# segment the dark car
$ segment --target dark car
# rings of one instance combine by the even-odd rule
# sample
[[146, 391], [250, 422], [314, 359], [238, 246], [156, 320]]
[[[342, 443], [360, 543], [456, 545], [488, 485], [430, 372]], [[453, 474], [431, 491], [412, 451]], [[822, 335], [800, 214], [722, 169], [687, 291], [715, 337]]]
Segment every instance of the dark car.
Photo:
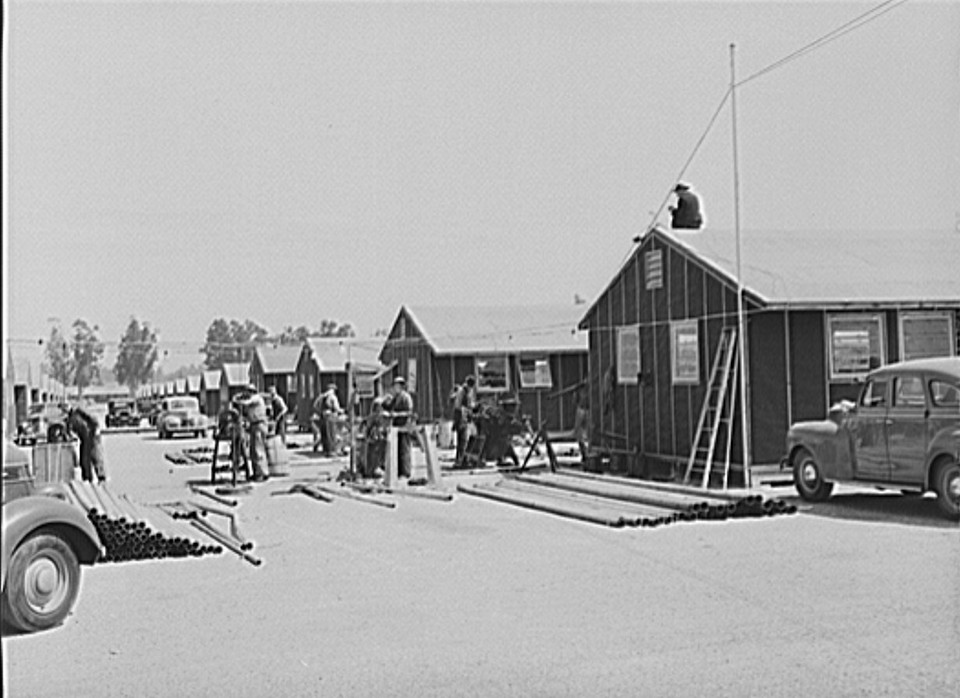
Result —
[[141, 416], [138, 410], [136, 400], [132, 398], [122, 398], [109, 401], [108, 406], [108, 411], [105, 420], [107, 428], [122, 427], [138, 427], [141, 421]]
[[2, 580], [1, 602], [3, 622], [17, 630], [30, 632], [48, 629], [62, 623], [76, 602], [80, 587], [80, 564], [94, 564], [102, 552], [101, 542], [93, 525], [79, 509], [58, 496], [62, 491], [57, 483], [37, 488], [34, 481], [29, 454], [5, 440], [4, 445], [2, 504], [2, 556], [0, 560], [0, 576]]
[[912, 493], [931, 491], [936, 492], [941, 512], [950, 519], [960, 520], [960, 357], [908, 361], [887, 365], [868, 374], [856, 402], [834, 406], [827, 420], [800, 422], [790, 428], [787, 438], [787, 455], [783, 462], [792, 468], [794, 482], [801, 497], [812, 502], [829, 498], [835, 483], [862, 484]]

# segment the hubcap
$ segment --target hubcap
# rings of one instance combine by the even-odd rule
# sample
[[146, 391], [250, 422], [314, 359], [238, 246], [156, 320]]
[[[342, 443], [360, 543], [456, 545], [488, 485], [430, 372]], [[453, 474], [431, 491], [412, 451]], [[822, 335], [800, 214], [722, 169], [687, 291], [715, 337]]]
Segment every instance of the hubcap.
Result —
[[815, 465], [807, 461], [802, 468], [802, 476], [805, 483], [812, 484], [816, 482], [818, 478], [817, 470]]
[[49, 557], [43, 556], [33, 560], [26, 569], [24, 581], [24, 592], [27, 603], [38, 613], [45, 613], [60, 606], [68, 595], [68, 576], [66, 570], [55, 560]]
[[950, 498], [956, 502], [960, 502], [960, 475], [956, 475], [950, 479], [947, 484], [947, 491]]

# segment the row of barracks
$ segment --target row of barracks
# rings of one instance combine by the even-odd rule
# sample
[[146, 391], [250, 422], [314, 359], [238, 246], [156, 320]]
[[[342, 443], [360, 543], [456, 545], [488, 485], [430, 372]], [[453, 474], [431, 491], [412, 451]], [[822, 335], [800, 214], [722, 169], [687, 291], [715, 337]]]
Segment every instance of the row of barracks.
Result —
[[[860, 382], [870, 369], [890, 362], [929, 356], [956, 356], [960, 351], [960, 234], [945, 232], [843, 232], [779, 233], [773, 231], [741, 235], [741, 264], [744, 294], [746, 412], [750, 470], [776, 465], [783, 454], [786, 431], [793, 421], [824, 418], [831, 404], [857, 397]], [[643, 236], [631, 255], [583, 317], [579, 327], [589, 332], [590, 443], [612, 454], [609, 468], [647, 477], [674, 477], [690, 455], [722, 330], [738, 327], [737, 241], [733, 231], [678, 231], [653, 228]], [[734, 417], [731, 461], [734, 477], [743, 483], [742, 414], [738, 409]]]

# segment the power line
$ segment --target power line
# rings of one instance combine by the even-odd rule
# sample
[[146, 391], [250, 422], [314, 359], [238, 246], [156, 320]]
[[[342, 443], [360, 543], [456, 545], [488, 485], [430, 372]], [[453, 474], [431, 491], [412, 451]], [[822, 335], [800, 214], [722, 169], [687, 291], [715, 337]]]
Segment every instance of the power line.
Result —
[[736, 83], [737, 88], [772, 71], [777, 69], [805, 55], [826, 45], [850, 32], [859, 28], [876, 19], [906, 2], [908, 0], [885, 0], [885, 1], [834, 29], [793, 52], [783, 57]]

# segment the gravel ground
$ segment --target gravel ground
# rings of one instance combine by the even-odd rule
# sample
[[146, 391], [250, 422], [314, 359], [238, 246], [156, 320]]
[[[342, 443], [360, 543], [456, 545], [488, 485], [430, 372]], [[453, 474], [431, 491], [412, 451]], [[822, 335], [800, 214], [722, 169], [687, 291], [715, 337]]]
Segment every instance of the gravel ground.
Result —
[[[6, 696], [513, 696], [688, 696], [703, 692], [721, 696], [957, 696], [960, 685], [960, 542], [956, 526], [938, 519], [933, 501], [840, 491], [832, 502], [771, 519], [676, 524], [658, 529], [608, 529], [460, 495], [452, 503], [400, 498], [394, 511], [340, 498], [331, 505], [300, 496], [269, 496], [296, 480], [336, 471], [340, 464], [317, 459], [296, 460], [289, 477], [271, 480], [241, 499], [240, 521], [265, 564], [257, 569], [231, 554], [197, 559], [108, 564], [85, 569], [80, 600], [65, 626], [48, 632], [2, 639]], [[145, 503], [186, 498], [186, 481], [206, 479], [209, 467], [175, 467], [162, 458], [164, 452], [201, 443], [194, 440], [159, 442], [154, 435], [110, 434], [105, 445], [113, 488]], [[468, 476], [444, 478], [450, 490]]]

